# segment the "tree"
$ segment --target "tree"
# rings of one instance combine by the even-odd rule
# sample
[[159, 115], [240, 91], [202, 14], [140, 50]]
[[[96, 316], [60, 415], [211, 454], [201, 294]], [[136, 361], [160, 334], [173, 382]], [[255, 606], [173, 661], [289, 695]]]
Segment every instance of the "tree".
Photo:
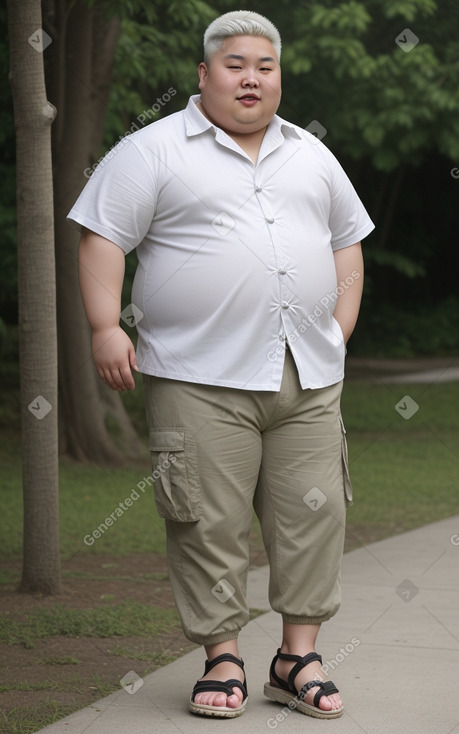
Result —
[[350, 0], [346, 2], [309, 2], [294, 9], [283, 61], [289, 76], [286, 92], [290, 108], [305, 127], [315, 119], [322, 123], [328, 136], [325, 142], [344, 158], [356, 182], [367, 184], [366, 198], [377, 224], [374, 253], [378, 265], [389, 263], [410, 277], [423, 273], [420, 263], [399, 251], [390, 250], [390, 240], [396, 207], [408, 170], [424, 164], [432, 152], [445, 156], [453, 162], [459, 158], [459, 11], [456, 3], [431, 0], [371, 0], [367, 3]]
[[[44, 0], [45, 27], [55, 42], [50, 46], [46, 69], [47, 85], [50, 99], [58, 110], [53, 136], [59, 359], [59, 388], [61, 412], [61, 450], [81, 461], [115, 464], [146, 455], [119, 396], [101, 382], [93, 365], [89, 327], [83, 309], [77, 278], [77, 251], [79, 235], [76, 229], [66, 221], [66, 216], [102, 154], [105, 118], [110, 95], [112, 71], [116, 59], [118, 74], [113, 96], [118, 97], [115, 111], [112, 105], [110, 117], [111, 129], [126, 135], [158, 117], [165, 99], [170, 100], [171, 80], [164, 88], [163, 80], [181, 79], [191, 70], [184, 59], [183, 48], [190, 46], [191, 27], [199, 28], [199, 18], [212, 13], [200, 0], [169, 4], [162, 0], [146, 7], [139, 1], [114, 0], [94, 3]], [[183, 51], [170, 61], [171, 46]], [[118, 139], [113, 136], [107, 144], [110, 149]], [[119, 48], [122, 56], [116, 57]]]
[[8, 0], [8, 14], [11, 72], [16, 132], [18, 220], [17, 230], [20, 363], [24, 510], [23, 574], [20, 588], [24, 591], [57, 592], [60, 588], [59, 528], [58, 523], [57, 360], [54, 243], [53, 232], [53, 198], [50, 127], [56, 113], [46, 96], [42, 51], [48, 40], [42, 33], [40, 0], [25, 0], [21, 3]]
[[44, 1], [44, 25], [53, 39], [46, 65], [47, 88], [50, 98], [58, 112], [53, 132], [54, 202], [56, 257], [59, 351], [60, 441], [60, 450], [81, 461], [119, 463], [121, 456], [135, 456], [139, 441], [118, 396], [101, 383], [93, 366], [89, 331], [80, 297], [77, 274], [77, 253], [79, 234], [66, 220], [66, 216], [86, 180], [83, 172], [97, 156], [101, 143], [113, 59], [119, 34], [119, 17], [108, 17], [104, 6], [99, 4], [88, 7], [86, 3]]

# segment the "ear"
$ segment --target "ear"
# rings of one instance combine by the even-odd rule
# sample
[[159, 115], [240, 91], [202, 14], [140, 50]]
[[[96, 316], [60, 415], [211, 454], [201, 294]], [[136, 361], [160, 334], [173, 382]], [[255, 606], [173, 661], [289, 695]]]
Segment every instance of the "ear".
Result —
[[198, 67], [199, 83], [199, 89], [202, 89], [205, 83], [206, 79], [208, 75], [208, 68], [205, 62], [201, 62]]

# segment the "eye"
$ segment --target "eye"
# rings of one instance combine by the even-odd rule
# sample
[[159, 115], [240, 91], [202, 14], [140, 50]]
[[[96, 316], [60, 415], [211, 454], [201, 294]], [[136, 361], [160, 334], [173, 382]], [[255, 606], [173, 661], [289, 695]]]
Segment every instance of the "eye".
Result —
[[240, 70], [242, 68], [239, 66], [232, 65], [234, 66], [230, 66], [227, 68], [234, 69]]
[[260, 71], [271, 71], [272, 69], [267, 67], [264, 67], [260, 68]]

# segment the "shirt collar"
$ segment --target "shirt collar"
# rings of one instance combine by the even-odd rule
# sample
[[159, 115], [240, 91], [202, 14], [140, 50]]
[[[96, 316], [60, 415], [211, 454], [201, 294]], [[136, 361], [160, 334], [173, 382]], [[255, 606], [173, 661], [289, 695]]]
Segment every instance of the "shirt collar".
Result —
[[[186, 132], [188, 137], [200, 134], [210, 129], [217, 133], [220, 129], [204, 116], [197, 106], [201, 98], [200, 94], [190, 96], [187, 106], [184, 111]], [[280, 137], [287, 137], [291, 136], [300, 139], [302, 137], [297, 126], [281, 118], [275, 114], [268, 125], [265, 138], [273, 143], [280, 142]]]

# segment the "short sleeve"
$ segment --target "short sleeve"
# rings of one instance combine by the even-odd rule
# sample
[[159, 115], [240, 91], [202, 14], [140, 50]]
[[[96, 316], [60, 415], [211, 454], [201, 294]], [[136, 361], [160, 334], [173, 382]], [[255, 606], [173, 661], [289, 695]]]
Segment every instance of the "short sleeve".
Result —
[[156, 210], [157, 189], [154, 172], [148, 165], [137, 145], [127, 138], [123, 138], [102, 160], [93, 173], [67, 217], [67, 218], [108, 239], [120, 247], [126, 254], [139, 245], [150, 228]]
[[324, 146], [330, 170], [331, 192], [331, 203], [329, 219], [329, 225], [331, 233], [331, 245], [333, 250], [345, 248], [359, 242], [371, 232], [375, 227], [351, 182], [340, 164], [333, 154]]

